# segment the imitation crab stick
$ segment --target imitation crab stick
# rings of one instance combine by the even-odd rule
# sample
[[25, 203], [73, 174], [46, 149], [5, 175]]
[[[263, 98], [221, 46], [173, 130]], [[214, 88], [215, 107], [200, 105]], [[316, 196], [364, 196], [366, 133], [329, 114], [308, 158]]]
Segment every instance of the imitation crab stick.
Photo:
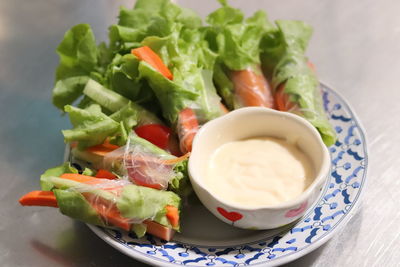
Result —
[[41, 206], [58, 207], [56, 198], [53, 192], [51, 191], [33, 191], [26, 194], [19, 199], [19, 203], [24, 206]]
[[283, 82], [281, 85], [279, 85], [274, 95], [275, 104], [277, 109], [281, 111], [292, 111], [298, 108], [298, 105], [290, 101], [289, 95], [288, 94], [284, 92], [285, 87]]
[[85, 192], [82, 194], [91, 205], [107, 224], [115, 225], [116, 226], [129, 232], [131, 225], [128, 218], [123, 217], [115, 204], [103, 198], [91, 193]]
[[190, 108], [185, 108], [179, 112], [178, 123], [177, 127], [178, 129], [177, 131], [179, 136], [180, 144], [180, 148], [183, 153], [186, 153], [191, 151], [192, 149], [192, 145], [194, 137], [196, 134], [199, 128], [199, 124], [196, 115], [192, 109]]
[[164, 240], [169, 241], [171, 240], [175, 232], [172, 228], [169, 228], [160, 224], [156, 222], [147, 220], [142, 223], [146, 224], [147, 228], [146, 232], [155, 236], [159, 238]]
[[263, 75], [259, 66], [255, 67], [255, 69], [249, 68], [242, 70], [235, 71], [231, 71], [231, 79], [234, 85], [234, 90], [236, 98], [241, 106], [261, 106], [270, 108], [274, 108], [274, 101], [269, 84], [265, 77]]
[[171, 80], [173, 80], [173, 76], [169, 69], [167, 67], [163, 62], [161, 58], [149, 47], [148, 46], [145, 46], [134, 49], [132, 49], [131, 52], [133, 54], [140, 60], [142, 60], [146, 62], [150, 65], [155, 69], [157, 70], [167, 78]]

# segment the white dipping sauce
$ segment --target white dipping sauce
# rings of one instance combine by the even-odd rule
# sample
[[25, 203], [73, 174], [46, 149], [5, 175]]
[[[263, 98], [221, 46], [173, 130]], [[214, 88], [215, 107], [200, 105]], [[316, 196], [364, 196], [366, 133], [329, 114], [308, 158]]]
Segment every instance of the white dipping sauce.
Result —
[[301, 194], [312, 182], [314, 178], [314, 170], [311, 162], [308, 156], [295, 145], [281, 139], [269, 137], [258, 138], [236, 141], [227, 143], [219, 147], [211, 156], [206, 173], [205, 180], [206, 187], [210, 190], [212, 194], [229, 203], [249, 207], [255, 207], [273, 205], [288, 201]]

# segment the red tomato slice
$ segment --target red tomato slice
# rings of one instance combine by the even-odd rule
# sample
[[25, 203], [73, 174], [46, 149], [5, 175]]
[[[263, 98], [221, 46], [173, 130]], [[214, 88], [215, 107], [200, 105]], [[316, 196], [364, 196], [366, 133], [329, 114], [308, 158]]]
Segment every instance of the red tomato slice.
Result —
[[136, 134], [140, 137], [165, 150], [168, 148], [169, 141], [170, 135], [171, 137], [171, 132], [170, 128], [167, 127], [159, 124], [148, 124], [135, 128], [135, 130]]

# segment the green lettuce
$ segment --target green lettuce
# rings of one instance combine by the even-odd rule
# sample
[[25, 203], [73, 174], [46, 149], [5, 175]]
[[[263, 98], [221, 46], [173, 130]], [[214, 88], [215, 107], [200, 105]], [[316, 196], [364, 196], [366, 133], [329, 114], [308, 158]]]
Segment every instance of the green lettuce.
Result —
[[272, 24], [268, 21], [267, 16], [264, 11], [258, 11], [251, 17], [244, 19], [243, 13], [238, 9], [233, 8], [227, 5], [226, 1], [220, 1], [223, 6], [207, 16], [206, 21], [210, 25], [206, 30], [207, 39], [218, 53], [219, 57], [223, 64], [231, 70], [242, 70], [260, 64], [259, 53], [260, 55], [260, 42], [266, 32], [274, 30]]
[[[179, 196], [172, 192], [168, 191], [162, 191], [146, 187], [138, 186], [132, 184], [124, 187], [122, 192], [117, 201], [117, 207], [123, 217], [141, 220], [151, 219], [159, 223], [168, 227], [172, 227], [165, 215], [166, 215], [166, 211], [165, 206], [170, 205], [179, 208], [180, 202]], [[179, 227], [174, 229], [179, 230]]]
[[255, 69], [260, 63], [260, 55], [261, 51], [260, 44], [264, 36], [274, 31], [273, 25], [268, 21], [267, 16], [264, 11], [258, 11], [250, 17], [245, 19], [241, 10], [231, 7], [224, 1], [220, 1], [223, 6], [207, 16], [206, 20], [209, 25], [202, 30], [210, 46], [218, 55], [217, 65], [215, 64], [213, 80], [216, 85], [218, 92], [222, 97], [226, 106], [231, 110], [240, 106], [235, 99], [234, 86], [229, 77], [228, 73], [233, 70]]
[[178, 23], [170, 22], [176, 29], [172, 34], [166, 37], [159, 37], [153, 36], [145, 38], [142, 44], [148, 46], [159, 55], [174, 75], [173, 81], [170, 81], [145, 62], [140, 62], [139, 69], [141, 75], [147, 79], [162, 107], [164, 117], [173, 125], [177, 122], [179, 112], [183, 109], [187, 107], [194, 109], [201, 123], [212, 119], [222, 115], [219, 104], [220, 100], [213, 83], [212, 78], [216, 54], [211, 51], [208, 46], [201, 33], [195, 30], [182, 28]]
[[57, 81], [53, 90], [53, 103], [58, 109], [63, 109], [65, 105], [70, 105], [78, 99], [82, 94], [84, 88], [89, 78], [88, 76], [76, 76], [72, 77]]
[[105, 226], [101, 218], [97, 212], [83, 196], [78, 191], [70, 190], [55, 189], [53, 191], [56, 197], [58, 206], [61, 213], [72, 218], [88, 223], [101, 226]]
[[52, 190], [54, 186], [53, 183], [49, 182], [46, 177], [60, 176], [65, 173], [78, 173], [78, 170], [72, 166], [69, 162], [66, 162], [61, 165], [47, 170], [42, 174], [40, 179], [41, 189], [44, 191], [48, 191]]
[[68, 105], [65, 108], [65, 112], [69, 113], [70, 120], [74, 128], [72, 129], [62, 131], [64, 138], [66, 142], [78, 141], [81, 149], [91, 146], [103, 143], [105, 139], [109, 136], [113, 135], [117, 130], [119, 126], [119, 123], [115, 121], [101, 111], [101, 106], [94, 104], [85, 109], [82, 109]]
[[[155, 123], [162, 124], [158, 117], [149, 111], [139, 105], [129, 101], [130, 100], [121, 95], [113, 91], [106, 88], [97, 82], [93, 80], [89, 80], [87, 83], [83, 93], [88, 97], [100, 105], [105, 109], [115, 113], [122, 112], [124, 108], [128, 105], [131, 110], [136, 110], [137, 114], [138, 125], [144, 124]], [[114, 115], [114, 117], [118, 117], [118, 115]]]
[[261, 56], [262, 66], [264, 73], [270, 79], [272, 78], [272, 74], [276, 66], [285, 54], [289, 51], [296, 51], [301, 54], [305, 53], [307, 46], [312, 34], [312, 30], [311, 26], [301, 21], [279, 20], [275, 22], [278, 26], [275, 31], [265, 34], [261, 42], [262, 53]]
[[[167, 227], [172, 227], [166, 216], [166, 211], [165, 207], [168, 205], [173, 206], [179, 209], [180, 205], [180, 197], [173, 192], [154, 189], [135, 185], [125, 181], [121, 183], [117, 180], [109, 180], [105, 179], [106, 187], [115, 184], [123, 187], [121, 194], [117, 196], [109, 191], [101, 188], [101, 183], [94, 186], [83, 184], [79, 182], [54, 176], [44, 175], [42, 177], [43, 182], [48, 185], [55, 194], [60, 211], [65, 215], [84, 222], [102, 226], [105, 226], [99, 215], [81, 193], [87, 192], [97, 197], [102, 199], [104, 203], [115, 204], [122, 216], [137, 222], [149, 219], [159, 223]], [[48, 172], [49, 173], [59, 174], [63, 167], [60, 166]], [[136, 226], [135, 232], [143, 234], [144, 229], [140, 229], [140, 226]], [[179, 226], [173, 228], [179, 231]]]
[[86, 24], [78, 24], [66, 32], [62, 41], [56, 51], [60, 58], [60, 63], [56, 71], [56, 81], [63, 79], [76, 76], [87, 75], [93, 70], [97, 64], [97, 45], [92, 31], [90, 25]]
[[290, 101], [297, 103], [303, 116], [318, 130], [325, 144], [329, 146], [335, 143], [336, 137], [335, 133], [326, 116], [323, 106], [319, 86], [319, 82], [314, 72], [309, 67], [307, 63], [307, 58], [304, 54], [309, 40], [312, 33], [311, 27], [303, 22], [297, 21], [287, 21], [281, 20], [276, 22], [279, 29], [282, 48], [274, 50], [280, 54], [278, 62], [274, 68], [272, 83], [275, 90], [283, 81], [285, 84], [284, 92], [290, 96]]
[[139, 62], [135, 56], [131, 54], [127, 54], [123, 56], [117, 54], [110, 65], [109, 65], [105, 75], [109, 85], [109, 88], [119, 94], [132, 101], [139, 104], [142, 103], [152, 102], [154, 99], [154, 95], [151, 89], [148, 85], [145, 80], [141, 79], [140, 80], [138, 68]]

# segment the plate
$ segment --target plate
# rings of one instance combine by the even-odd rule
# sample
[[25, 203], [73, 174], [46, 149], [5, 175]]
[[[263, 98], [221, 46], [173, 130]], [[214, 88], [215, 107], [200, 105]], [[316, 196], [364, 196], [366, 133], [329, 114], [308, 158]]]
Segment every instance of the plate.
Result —
[[254, 231], [235, 228], [218, 220], [201, 205], [192, 205], [183, 210], [182, 223], [182, 233], [176, 235], [173, 242], [164, 242], [149, 235], [138, 240], [133, 234], [122, 231], [106, 229], [96, 226], [88, 225], [100, 238], [122, 252], [131, 257], [152, 265], [167, 266], [187, 265], [192, 266], [239, 266], [280, 265], [294, 260], [310, 252], [325, 243], [339, 228], [344, 226], [350, 218], [360, 200], [361, 194], [365, 186], [368, 162], [367, 147], [365, 133], [358, 119], [352, 109], [339, 94], [325, 85], [321, 84], [324, 108], [338, 136], [337, 143], [329, 148], [332, 162], [331, 167], [331, 174], [326, 183], [317, 202], [312, 206], [300, 220], [286, 227], [265, 231]]

